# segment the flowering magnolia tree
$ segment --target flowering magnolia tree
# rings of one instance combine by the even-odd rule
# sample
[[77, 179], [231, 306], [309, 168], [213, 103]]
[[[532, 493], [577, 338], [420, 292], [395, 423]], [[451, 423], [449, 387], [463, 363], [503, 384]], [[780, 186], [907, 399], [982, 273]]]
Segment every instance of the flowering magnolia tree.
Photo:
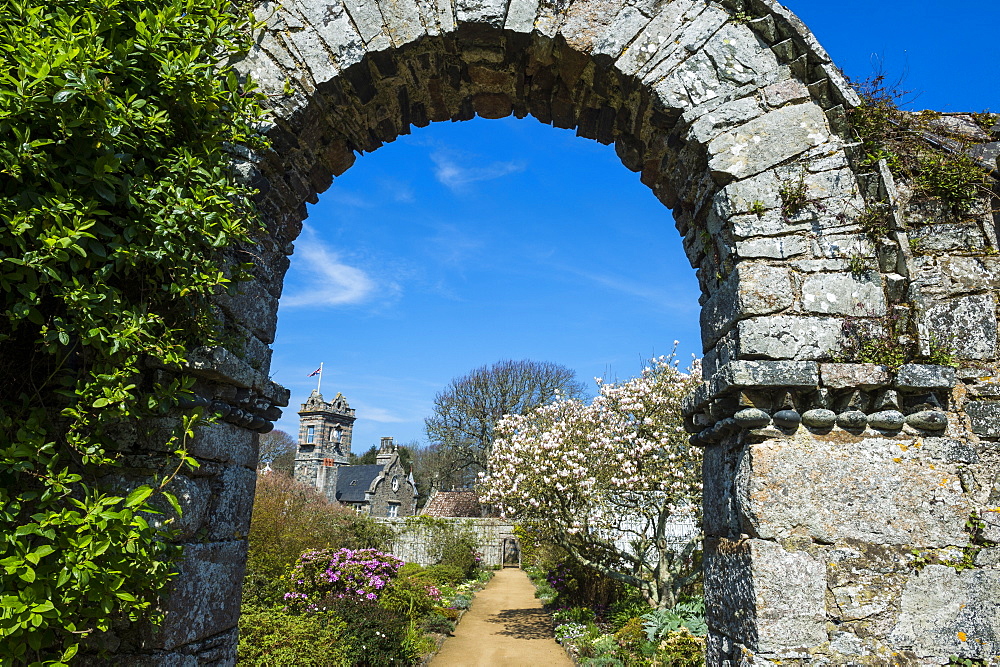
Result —
[[373, 549], [323, 549], [306, 551], [300, 557], [291, 574], [291, 591], [284, 596], [289, 607], [297, 611], [311, 611], [316, 609], [319, 602], [327, 598], [350, 598], [375, 601], [397, 575], [403, 564], [402, 560], [392, 555]]
[[681, 400], [702, 378], [697, 359], [687, 373], [680, 371], [672, 356], [655, 359], [640, 377], [616, 384], [599, 382], [600, 393], [589, 405], [577, 399], [558, 400], [524, 415], [508, 415], [497, 424], [488, 473], [481, 476], [480, 496], [507, 515], [531, 527], [543, 539], [554, 541], [582, 565], [639, 588], [653, 606], [673, 607], [680, 589], [700, 576], [701, 532], [701, 450], [690, 446], [682, 427]]

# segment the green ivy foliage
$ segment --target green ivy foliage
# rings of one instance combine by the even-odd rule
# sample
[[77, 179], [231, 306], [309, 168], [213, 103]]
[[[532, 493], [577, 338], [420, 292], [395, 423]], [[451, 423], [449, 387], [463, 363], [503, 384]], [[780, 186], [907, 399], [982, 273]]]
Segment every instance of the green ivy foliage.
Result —
[[[245, 274], [234, 245], [250, 240], [258, 226], [249, 191], [230, 169], [233, 146], [262, 147], [255, 130], [261, 114], [258, 95], [227, 66], [228, 60], [249, 48], [253, 17], [227, 0], [4, 0], [0, 10], [0, 364], [0, 664], [62, 665], [70, 661], [83, 641], [124, 620], [155, 619], [156, 597], [169, 580], [178, 551], [151, 521], [149, 500], [163, 492], [172, 470], [162, 470], [155, 483], [113, 493], [100, 484], [121, 456], [114, 434], [172, 410], [190, 383], [179, 373], [142, 373], [149, 366], [179, 370], [189, 348], [218, 339], [209, 297]], [[182, 447], [201, 414], [188, 408], [174, 437], [180, 464], [194, 464]]]

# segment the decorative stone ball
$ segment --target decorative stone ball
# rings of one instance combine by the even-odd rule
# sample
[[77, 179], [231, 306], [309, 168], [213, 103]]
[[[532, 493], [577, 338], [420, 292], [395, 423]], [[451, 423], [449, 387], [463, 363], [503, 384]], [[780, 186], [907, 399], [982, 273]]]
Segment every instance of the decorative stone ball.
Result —
[[901, 429], [905, 421], [905, 417], [901, 412], [894, 410], [887, 410], [871, 414], [868, 420], [870, 425], [874, 428], [882, 430], [897, 430]]
[[767, 426], [771, 420], [770, 416], [762, 410], [755, 408], [746, 408], [737, 412], [733, 418], [740, 428], [750, 429], [761, 428]]
[[802, 421], [802, 417], [797, 411], [789, 409], [781, 410], [774, 414], [773, 418], [774, 424], [780, 428], [797, 428]]
[[228, 403], [221, 401], [213, 401], [210, 406], [210, 410], [220, 418], [224, 418], [229, 415], [233, 408]]
[[868, 425], [868, 417], [864, 412], [857, 410], [849, 410], [837, 416], [837, 425], [846, 430], [862, 430]]
[[802, 421], [807, 427], [816, 428], [831, 428], [836, 422], [837, 416], [833, 411], [826, 409], [811, 409], [802, 414]]
[[905, 418], [906, 423], [915, 428], [924, 430], [937, 431], [944, 430], [948, 424], [947, 416], [944, 412], [931, 410], [926, 410], [909, 415]]
[[179, 407], [182, 409], [190, 409], [210, 406], [211, 401], [207, 398], [194, 393], [180, 397], [177, 402]]

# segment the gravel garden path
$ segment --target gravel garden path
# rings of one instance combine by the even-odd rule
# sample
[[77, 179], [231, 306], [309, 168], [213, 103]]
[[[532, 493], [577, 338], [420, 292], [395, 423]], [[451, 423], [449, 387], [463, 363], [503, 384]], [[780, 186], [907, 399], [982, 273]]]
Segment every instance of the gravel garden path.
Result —
[[506, 568], [497, 572], [486, 588], [477, 594], [472, 606], [462, 619], [453, 636], [445, 641], [441, 650], [430, 663], [430, 667], [524, 667], [528, 666], [571, 667], [572, 663], [553, 637], [550, 618], [534, 595], [535, 590], [524, 571], [512, 568]]

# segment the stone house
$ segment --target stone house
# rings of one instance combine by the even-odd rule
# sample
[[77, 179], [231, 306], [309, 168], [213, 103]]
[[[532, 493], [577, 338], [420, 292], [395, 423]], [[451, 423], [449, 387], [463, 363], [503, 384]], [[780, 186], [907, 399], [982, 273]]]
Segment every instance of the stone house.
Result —
[[294, 472], [295, 479], [314, 486], [330, 500], [352, 508], [358, 512], [377, 517], [398, 517], [414, 515], [416, 507], [417, 489], [411, 474], [403, 468], [396, 445], [391, 437], [382, 437], [375, 465], [350, 465], [353, 424], [356, 419], [355, 412], [340, 393], [328, 404], [319, 392], [314, 390], [299, 411], [300, 425]]

